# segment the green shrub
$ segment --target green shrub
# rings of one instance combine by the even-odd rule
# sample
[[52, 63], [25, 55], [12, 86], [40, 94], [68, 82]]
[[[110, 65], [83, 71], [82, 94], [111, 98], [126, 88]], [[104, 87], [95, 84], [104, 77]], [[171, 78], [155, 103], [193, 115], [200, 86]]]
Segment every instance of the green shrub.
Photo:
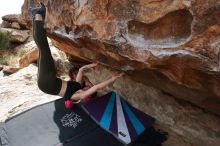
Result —
[[10, 39], [10, 33], [8, 32], [0, 32], [0, 50], [4, 50], [9, 48], [10, 42], [9, 43]]

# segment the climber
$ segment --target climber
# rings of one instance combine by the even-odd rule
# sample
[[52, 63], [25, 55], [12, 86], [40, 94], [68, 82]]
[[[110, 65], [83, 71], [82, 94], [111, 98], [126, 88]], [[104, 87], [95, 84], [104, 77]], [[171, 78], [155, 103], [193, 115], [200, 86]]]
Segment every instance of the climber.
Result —
[[[46, 12], [46, 10], [45, 6], [41, 3], [40, 2], [40, 7], [32, 8], [30, 10], [32, 15], [33, 21], [33, 38], [39, 49], [38, 71], [38, 85], [39, 89], [48, 94], [61, 96], [65, 98], [65, 101], [69, 101], [71, 100], [75, 102], [73, 103], [78, 103], [81, 101], [83, 101], [88, 97], [99, 90], [107, 86], [112, 83], [123, 75], [123, 73], [117, 74], [118, 75], [114, 75], [109, 79], [104, 81], [86, 90], [82, 90], [82, 85], [83, 81], [82, 79], [84, 70], [95, 67], [98, 65], [95, 63], [89, 64], [84, 66], [80, 68], [76, 76], [75, 81], [66, 81], [62, 80], [56, 76], [56, 71], [53, 59], [50, 50], [49, 45], [47, 39], [46, 32], [44, 28], [44, 20]], [[68, 106], [70, 102], [65, 102], [67, 108], [71, 108], [71, 106]]]

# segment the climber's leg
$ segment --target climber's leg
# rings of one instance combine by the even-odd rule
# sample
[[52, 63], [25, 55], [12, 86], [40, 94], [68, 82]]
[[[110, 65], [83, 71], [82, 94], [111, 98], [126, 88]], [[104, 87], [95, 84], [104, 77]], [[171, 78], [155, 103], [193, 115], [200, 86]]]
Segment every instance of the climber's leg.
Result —
[[62, 80], [57, 77], [56, 76], [56, 71], [53, 58], [52, 57], [47, 39], [46, 32], [44, 28], [43, 29], [44, 23], [42, 20], [35, 20], [34, 23], [34, 27], [36, 28], [33, 28], [34, 32], [34, 38], [37, 45], [39, 49], [38, 71], [38, 85], [41, 90], [46, 93], [50, 94], [55, 95], [59, 94], [60, 90], [61, 90]]
[[56, 76], [56, 71], [54, 63], [50, 50], [49, 45], [47, 39], [46, 32], [44, 28], [44, 24], [42, 15], [36, 13], [35, 17], [34, 15], [33, 27], [33, 31], [34, 39], [39, 49], [38, 71], [38, 87], [44, 92], [49, 94], [56, 95], [60, 94], [60, 93], [62, 86], [62, 80], [57, 77]]

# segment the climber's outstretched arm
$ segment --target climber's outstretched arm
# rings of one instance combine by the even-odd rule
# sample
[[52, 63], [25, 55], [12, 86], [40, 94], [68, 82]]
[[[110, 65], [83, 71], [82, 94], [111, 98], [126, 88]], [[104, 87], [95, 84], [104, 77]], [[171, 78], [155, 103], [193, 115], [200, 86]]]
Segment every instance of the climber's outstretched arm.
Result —
[[96, 85], [95, 85], [87, 90], [85, 91], [81, 90], [77, 92], [74, 94], [73, 95], [71, 98], [73, 100], [81, 100], [85, 99], [89, 96], [93, 94], [99, 90], [102, 89], [112, 83], [117, 79], [123, 76], [125, 74], [121, 73], [120, 74], [112, 76], [111, 78]]
[[98, 65], [96, 64], [98, 63], [91, 63], [93, 64], [89, 64], [84, 66], [80, 68], [78, 72], [75, 80], [77, 81], [75, 82], [79, 82], [82, 86], [83, 82], [83, 72], [87, 69], [92, 68]]

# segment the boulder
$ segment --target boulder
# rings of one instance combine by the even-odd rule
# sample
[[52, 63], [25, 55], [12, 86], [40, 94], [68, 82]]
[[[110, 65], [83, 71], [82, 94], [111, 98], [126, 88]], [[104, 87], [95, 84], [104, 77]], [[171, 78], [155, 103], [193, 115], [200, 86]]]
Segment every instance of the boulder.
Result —
[[[24, 46], [20, 48], [23, 52], [23, 55], [20, 56], [19, 61], [19, 68], [21, 69], [28, 66], [33, 63], [37, 62], [39, 55], [39, 51], [37, 47], [35, 42], [33, 40], [25, 44], [24, 45]], [[67, 57], [65, 53], [59, 50], [55, 47], [52, 44], [50, 39], [48, 39], [50, 48], [52, 54], [53, 60], [54, 58], [55, 65], [57, 69], [57, 74], [60, 75], [65, 75], [63, 74], [68, 73], [69, 70], [72, 66], [67, 59]]]
[[4, 21], [1, 23], [1, 27], [4, 28], [12, 28], [20, 30], [21, 28], [22, 27], [18, 24], [20, 23], [15, 22], [9, 23], [8, 21]]
[[[41, 0], [45, 5], [47, 9], [45, 24], [48, 34], [54, 41], [57, 47], [69, 54], [85, 61], [94, 61], [118, 70], [124, 71], [136, 81], [159, 89], [166, 93], [189, 102], [220, 115], [220, 48], [220, 3], [216, 0], [200, 0], [196, 1], [182, 0], [171, 0], [159, 1], [151, 0], [147, 1], [143, 0], [135, 1], [118, 0], [112, 1], [104, 0], [67, 1], [49, 0], [47, 1]], [[31, 1], [26, 0], [22, 8], [22, 14], [30, 28], [31, 22], [30, 14], [27, 7], [35, 5], [37, 1]]]
[[31, 64], [37, 61], [38, 59], [38, 53], [39, 53], [38, 49], [33, 49], [29, 51], [23, 56], [19, 59], [19, 65], [20, 69], [26, 67]]
[[39, 53], [35, 42], [33, 41], [34, 40], [30, 41], [24, 44], [20, 49], [21, 49], [23, 50], [18, 50], [18, 52], [21, 52], [19, 56], [20, 57], [19, 60], [19, 65], [20, 69], [21, 69], [28, 66], [33, 63], [37, 61], [38, 59], [38, 53]]
[[24, 18], [20, 15], [22, 14], [8, 14], [10, 15], [6, 15], [2, 17], [2, 20], [6, 21], [10, 23], [16, 22], [20, 25], [22, 29], [26, 29], [27, 24], [26, 23], [25, 19], [22, 19]]
[[15, 43], [23, 43], [28, 39], [29, 35], [27, 30], [21, 30], [6, 28], [0, 28], [0, 32], [9, 32], [11, 35], [10, 42]]

